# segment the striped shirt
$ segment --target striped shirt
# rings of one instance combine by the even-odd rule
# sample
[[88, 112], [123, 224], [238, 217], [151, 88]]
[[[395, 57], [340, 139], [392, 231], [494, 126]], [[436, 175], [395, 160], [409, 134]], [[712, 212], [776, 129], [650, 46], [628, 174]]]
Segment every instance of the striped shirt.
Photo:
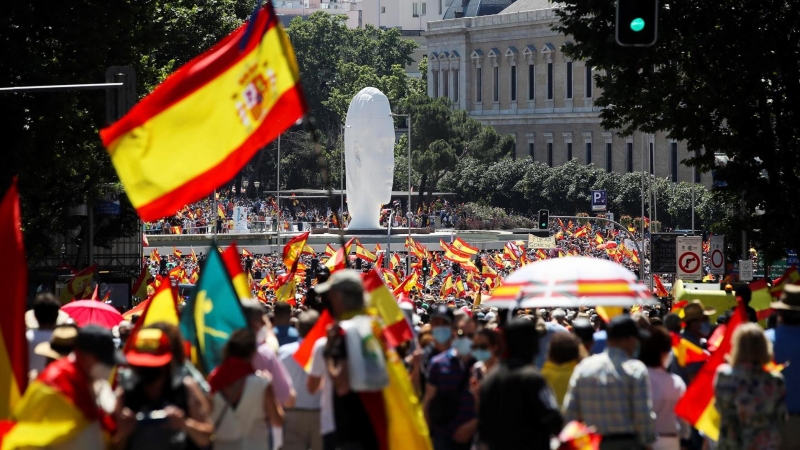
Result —
[[646, 366], [641, 362], [631, 358], [624, 350], [614, 347], [608, 347], [603, 353], [588, 357], [579, 363], [573, 373], [563, 407], [566, 422], [573, 420], [584, 421], [587, 425], [596, 427], [598, 433], [605, 436], [616, 435], [636, 435], [642, 444], [647, 445], [655, 442], [655, 415], [653, 411], [649, 377]]
[[452, 392], [460, 389], [460, 400], [456, 416], [445, 426], [433, 425], [433, 433], [442, 436], [451, 436], [459, 426], [476, 417], [475, 399], [469, 388], [469, 371], [472, 364], [464, 361], [457, 357], [452, 348], [433, 357], [429, 371], [428, 383], [436, 388], [437, 392]]

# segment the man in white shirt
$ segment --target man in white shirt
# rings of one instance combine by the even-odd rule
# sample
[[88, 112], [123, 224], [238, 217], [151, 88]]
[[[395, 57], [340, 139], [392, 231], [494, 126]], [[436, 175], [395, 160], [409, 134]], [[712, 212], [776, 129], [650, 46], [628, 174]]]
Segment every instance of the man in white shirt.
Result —
[[286, 344], [280, 347], [279, 356], [293, 382], [297, 384], [296, 391], [297, 396], [294, 408], [285, 408], [284, 437], [283, 450], [323, 450], [323, 444], [321, 430], [321, 392], [312, 393], [308, 390], [307, 385], [309, 376], [294, 358], [300, 344], [319, 318], [319, 314], [315, 311], [311, 310], [300, 314], [298, 320], [298, 333], [300, 337], [298, 341]]
[[308, 392], [313, 393], [317, 393], [322, 387], [320, 422], [320, 433], [322, 437], [324, 450], [337, 450], [336, 431], [333, 407], [333, 385], [331, 380], [327, 373], [324, 354], [324, 350], [327, 343], [327, 338], [321, 338], [315, 343], [311, 368], [306, 381]]
[[26, 331], [26, 336], [28, 343], [29, 365], [29, 376], [35, 378], [45, 367], [47, 362], [47, 358], [41, 355], [37, 355], [34, 351], [37, 345], [44, 342], [49, 342], [56, 325], [59, 316], [60, 304], [51, 293], [39, 293], [36, 298], [33, 305], [34, 315], [38, 323], [38, 328], [32, 329]]

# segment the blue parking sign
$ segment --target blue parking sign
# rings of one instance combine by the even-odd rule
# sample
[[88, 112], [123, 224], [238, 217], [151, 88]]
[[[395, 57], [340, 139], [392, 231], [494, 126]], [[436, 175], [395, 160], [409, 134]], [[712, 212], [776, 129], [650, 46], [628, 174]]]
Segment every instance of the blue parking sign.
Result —
[[591, 190], [591, 204], [593, 212], [602, 212], [607, 210], [607, 197], [606, 190]]

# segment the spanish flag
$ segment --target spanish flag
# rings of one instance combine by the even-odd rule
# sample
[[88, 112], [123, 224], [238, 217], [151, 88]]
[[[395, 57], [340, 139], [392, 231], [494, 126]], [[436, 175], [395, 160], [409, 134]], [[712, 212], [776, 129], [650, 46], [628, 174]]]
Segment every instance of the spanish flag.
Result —
[[219, 217], [219, 218], [224, 219], [226, 218], [226, 215], [221, 205], [218, 204], [217, 207], [217, 213]]
[[602, 237], [599, 232], [597, 232], [595, 237], [595, 241], [599, 246], [599, 244], [603, 244], [605, 242], [603, 238]]
[[657, 275], [654, 274], [653, 277], [655, 285], [656, 296], [660, 297], [661, 298], [665, 298], [669, 296], [669, 294], [662, 282], [661, 278]]
[[328, 259], [328, 261], [324, 264], [329, 270], [331, 274], [339, 270], [345, 269], [349, 265], [348, 257], [354, 238], [351, 238], [345, 245], [345, 246], [335, 251], [334, 255]]
[[479, 249], [468, 244], [459, 237], [454, 240], [452, 247], [462, 252], [470, 255], [474, 255], [478, 253]]
[[144, 222], [172, 215], [184, 205], [196, 202], [230, 179], [263, 147], [302, 118], [307, 109], [300, 85], [299, 71], [289, 39], [285, 34], [270, 2], [266, 2], [265, 6], [256, 10], [249, 21], [206, 52], [181, 67], [116, 123], [101, 131], [100, 135], [131, 201]]
[[324, 251], [325, 256], [329, 258], [333, 256], [335, 254], [336, 250], [329, 244], [327, 244], [326, 246], [325, 253]]
[[[234, 242], [222, 253], [222, 258], [225, 267], [231, 280], [237, 295], [239, 299], [248, 299], [252, 297], [252, 293], [246, 276], [242, 268], [238, 251]], [[211, 248], [210, 253], [214, 251]]]
[[677, 362], [680, 367], [684, 367], [688, 364], [707, 361], [711, 354], [697, 345], [682, 337], [679, 333], [671, 332], [672, 340], [672, 350]]
[[88, 298], [92, 290], [92, 281], [98, 265], [92, 265], [92, 266], [82, 270], [73, 276], [66, 284], [66, 288], [61, 291], [60, 298], [61, 303], [68, 303], [75, 299], [84, 299]]
[[11, 411], [20, 399], [21, 393], [25, 390], [28, 366], [28, 344], [25, 338], [25, 322], [24, 318], [28, 287], [28, 273], [21, 227], [20, 203], [16, 176], [0, 204], [0, 255], [0, 273], [4, 274], [6, 281], [4, 291], [3, 312], [0, 316], [0, 419], [8, 418]]
[[454, 286], [452, 274], [451, 272], [444, 280], [441, 286], [440, 291], [440, 298], [444, 298], [448, 296], [454, 290]]
[[131, 294], [141, 300], [145, 299], [147, 296], [147, 286], [153, 278], [149, 268], [150, 267], [144, 266], [136, 282], [132, 288]]
[[727, 325], [724, 338], [718, 349], [710, 357], [708, 361], [704, 364], [675, 407], [675, 412], [677, 416], [683, 419], [714, 441], [718, 441], [720, 428], [720, 415], [716, 408], [713, 384], [717, 368], [725, 362], [726, 355], [730, 352], [733, 333], [740, 324], [748, 322], [744, 302], [738, 302], [737, 306]]
[[283, 262], [287, 269], [292, 272], [297, 270], [297, 263], [306, 246], [307, 241], [310, 233], [308, 231], [290, 239], [284, 247], [282, 255]]
[[364, 289], [369, 296], [370, 305], [376, 309], [380, 317], [383, 324], [383, 334], [389, 346], [394, 347], [413, 338], [413, 333], [410, 326], [391, 291], [387, 288], [377, 270], [373, 269], [363, 277]]
[[156, 262], [156, 263], [160, 262], [160, 255], [157, 249], [155, 248], [151, 251], [150, 256], [150, 261], [152, 262]]
[[276, 280], [275, 289], [276, 301], [294, 303], [296, 291], [295, 272], [289, 272], [283, 275], [282, 275]]
[[313, 356], [313, 350], [316, 342], [320, 339], [326, 336], [328, 327], [335, 322], [326, 308], [320, 315], [318, 320], [302, 341], [299, 346], [293, 357], [298, 364], [302, 367], [307, 373], [310, 369]]
[[369, 262], [375, 262], [377, 258], [375, 254], [371, 252], [361, 245], [360, 241], [356, 240], [356, 256], [360, 259]]

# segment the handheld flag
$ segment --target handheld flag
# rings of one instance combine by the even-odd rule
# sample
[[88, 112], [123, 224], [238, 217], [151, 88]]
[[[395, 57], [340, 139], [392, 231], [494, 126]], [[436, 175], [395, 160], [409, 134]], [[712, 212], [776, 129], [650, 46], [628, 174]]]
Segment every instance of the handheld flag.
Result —
[[221, 255], [212, 248], [204, 265], [200, 279], [181, 316], [180, 327], [184, 338], [196, 349], [200, 364], [205, 373], [210, 373], [222, 360], [222, 351], [230, 335], [234, 330], [248, 327], [238, 298]]
[[672, 340], [672, 350], [677, 362], [680, 367], [684, 367], [688, 364], [707, 361], [710, 357], [710, 353], [688, 340], [682, 337], [679, 333], [671, 332]]
[[305, 232], [289, 240], [283, 249], [283, 262], [287, 269], [292, 272], [296, 271], [297, 267], [296, 265], [306, 245], [310, 232]]
[[28, 363], [28, 344], [25, 338], [25, 315], [28, 285], [28, 272], [23, 239], [19, 197], [16, 176], [0, 204], [0, 252], [3, 256], [0, 260], [0, 273], [7, 277], [4, 292], [3, 312], [0, 316], [0, 419], [9, 417], [11, 411], [17, 403], [26, 386]]
[[310, 368], [313, 355], [313, 349], [316, 342], [320, 339], [326, 336], [328, 326], [332, 324], [333, 320], [328, 310], [326, 308], [320, 315], [318, 320], [303, 340], [293, 356], [296, 362], [307, 372]]
[[170, 283], [162, 283], [157, 289], [155, 294], [149, 301], [146, 308], [141, 317], [141, 326], [137, 323], [137, 327], [144, 327], [160, 322], [164, 322], [175, 326], [179, 326], [179, 317], [173, 290]]
[[372, 270], [364, 276], [363, 280], [365, 292], [369, 294], [370, 304], [377, 309], [379, 315], [383, 323], [383, 334], [389, 346], [394, 347], [404, 342], [413, 338], [413, 333], [407, 320], [406, 319], [395, 298], [384, 283], [377, 270]]
[[[247, 299], [252, 297], [251, 289], [246, 276], [242, 269], [239, 254], [235, 243], [232, 243], [222, 254], [222, 258], [237, 295], [239, 299]], [[210, 254], [214, 252], [214, 249], [209, 249]]]
[[301, 89], [298, 68], [291, 45], [280, 24], [271, 2], [267, 2], [249, 21], [210, 49], [176, 71], [121, 119], [99, 133], [132, 203], [143, 220], [150, 221], [171, 215], [184, 205], [196, 202], [230, 179], [263, 147], [302, 118], [307, 108]]
[[66, 288], [61, 291], [60, 300], [62, 304], [67, 303], [75, 299], [84, 299], [89, 296], [92, 288], [92, 282], [97, 265], [92, 265], [92, 266], [82, 270], [73, 276], [67, 283]]

